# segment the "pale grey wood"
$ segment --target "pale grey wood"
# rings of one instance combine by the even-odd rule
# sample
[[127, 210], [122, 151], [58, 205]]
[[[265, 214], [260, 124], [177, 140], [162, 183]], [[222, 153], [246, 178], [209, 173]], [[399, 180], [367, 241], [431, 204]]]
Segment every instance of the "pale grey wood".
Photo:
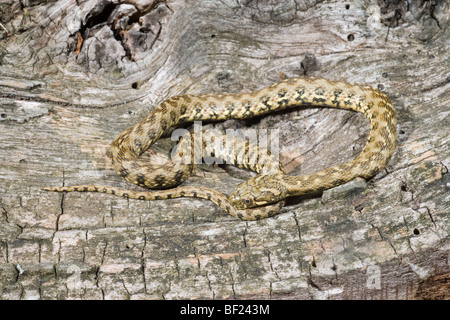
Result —
[[[213, 1], [124, 1], [137, 9], [114, 1], [26, 1], [0, 0], [0, 298], [5, 299], [230, 299], [393, 299], [448, 298], [449, 268], [449, 128], [449, 4], [444, 1], [406, 1], [396, 6], [388, 1], [335, 1], [251, 1], [235, 0]], [[386, 169], [368, 182], [358, 180], [306, 199], [291, 199], [278, 216], [258, 222], [243, 222], [232, 218], [208, 201], [189, 199], [146, 202], [129, 200], [101, 194], [59, 194], [42, 192], [39, 187], [81, 184], [94, 184], [135, 188], [114, 174], [106, 150], [116, 135], [146, 115], [156, 104], [175, 94], [237, 92], [259, 89], [282, 79], [306, 74], [371, 85], [385, 91], [393, 100], [398, 116], [399, 147]], [[365, 119], [355, 113], [333, 110], [302, 109], [249, 121], [232, 121], [218, 126], [231, 128], [280, 129], [281, 157], [290, 174], [306, 174], [350, 159], [362, 149], [369, 128]], [[248, 175], [229, 168], [201, 166], [186, 184], [211, 186], [228, 193]], [[168, 137], [155, 150], [171, 147]], [[80, 30], [85, 40], [77, 51], [77, 41]]]

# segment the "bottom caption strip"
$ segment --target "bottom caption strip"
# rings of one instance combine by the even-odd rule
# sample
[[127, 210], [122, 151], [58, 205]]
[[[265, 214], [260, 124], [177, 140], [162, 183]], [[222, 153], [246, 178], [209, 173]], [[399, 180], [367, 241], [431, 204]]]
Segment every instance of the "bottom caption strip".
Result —
[[198, 315], [210, 317], [215, 314], [226, 315], [270, 315], [270, 308], [269, 304], [227, 304], [211, 306], [207, 306], [193, 305], [188, 303], [186, 306], [181, 306], [180, 311], [180, 315]]

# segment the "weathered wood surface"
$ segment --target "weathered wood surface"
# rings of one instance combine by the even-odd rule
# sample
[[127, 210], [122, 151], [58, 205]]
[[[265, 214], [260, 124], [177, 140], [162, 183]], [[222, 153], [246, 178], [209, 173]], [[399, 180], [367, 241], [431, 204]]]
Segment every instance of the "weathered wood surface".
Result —
[[[42, 1], [0, 0], [0, 298], [5, 299], [217, 299], [252, 298], [293, 299], [394, 299], [449, 298], [449, 239], [450, 93], [449, 24], [450, 11], [448, 1], [273, 1], [229, 0], [219, 1], [143, 0], [115, 1], [80, 0]], [[184, 93], [238, 92], [261, 88], [281, 79], [305, 74], [366, 84], [383, 89], [392, 99], [398, 113], [399, 147], [386, 169], [369, 182], [355, 181], [306, 199], [292, 199], [277, 217], [256, 222], [243, 222], [232, 218], [208, 201], [189, 199], [146, 202], [129, 200], [101, 194], [61, 194], [41, 192], [39, 187], [81, 184], [95, 184], [134, 188], [115, 174], [105, 151], [116, 135], [142, 118], [158, 103], [171, 96]], [[281, 156], [290, 174], [309, 173], [353, 158], [362, 148], [369, 127], [363, 117], [346, 111], [302, 109], [250, 121], [227, 122], [224, 126], [280, 129]], [[228, 193], [247, 175], [228, 168], [201, 166], [186, 184], [207, 185]], [[170, 146], [168, 138], [160, 143], [161, 148]]]

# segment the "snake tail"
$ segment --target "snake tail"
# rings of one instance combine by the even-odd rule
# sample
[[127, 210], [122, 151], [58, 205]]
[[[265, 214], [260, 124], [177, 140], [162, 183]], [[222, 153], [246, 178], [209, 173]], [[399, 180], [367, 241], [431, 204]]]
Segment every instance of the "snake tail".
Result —
[[181, 198], [194, 198], [210, 200], [232, 216], [245, 221], [253, 221], [258, 220], [276, 215], [284, 205], [285, 201], [281, 201], [275, 204], [264, 206], [258, 209], [257, 215], [254, 209], [235, 209], [229, 202], [227, 196], [213, 189], [202, 187], [192, 187], [186, 186], [168, 190], [142, 191], [134, 191], [107, 186], [87, 185], [81, 185], [77, 186], [51, 187], [40, 188], [45, 191], [56, 192], [93, 192], [110, 194], [130, 199], [143, 200], [163, 200]]

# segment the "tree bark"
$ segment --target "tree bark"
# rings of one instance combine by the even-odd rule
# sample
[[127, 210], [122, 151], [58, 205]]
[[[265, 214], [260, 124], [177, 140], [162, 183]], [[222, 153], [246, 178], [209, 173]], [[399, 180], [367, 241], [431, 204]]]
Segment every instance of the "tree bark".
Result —
[[[41, 1], [0, 0], [0, 299], [422, 299], [449, 299], [449, 204], [450, 128], [448, 108], [450, 103], [449, 6], [447, 1], [406, 1], [208, 0], [65, 0]], [[146, 202], [90, 193], [45, 193], [39, 189], [46, 186], [93, 184], [137, 189], [115, 174], [106, 151], [116, 135], [139, 121], [164, 99], [179, 94], [238, 92], [257, 90], [285, 78], [308, 75], [375, 86], [387, 93], [394, 103], [398, 118], [398, 148], [386, 169], [369, 181], [357, 180], [314, 196], [290, 199], [279, 215], [258, 222], [245, 222], [232, 218], [208, 200], [182, 199]], [[290, 175], [306, 174], [352, 159], [361, 151], [370, 128], [362, 115], [340, 110], [303, 108], [247, 121], [228, 121], [215, 127], [226, 128], [280, 129], [281, 159]], [[201, 165], [184, 185], [205, 185], [229, 194], [248, 174], [228, 167]], [[166, 136], [153, 150], [169, 150], [171, 142]]]

